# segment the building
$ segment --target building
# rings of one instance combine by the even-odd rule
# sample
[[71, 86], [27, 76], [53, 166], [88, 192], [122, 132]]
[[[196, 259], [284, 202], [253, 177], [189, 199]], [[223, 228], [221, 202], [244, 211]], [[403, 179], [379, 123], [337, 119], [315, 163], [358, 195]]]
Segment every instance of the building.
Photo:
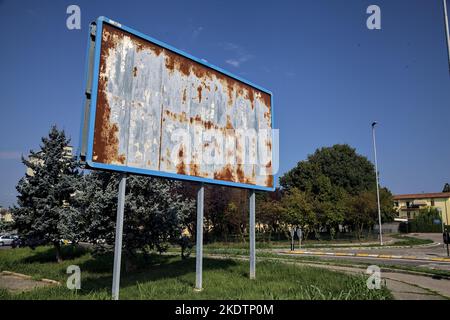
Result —
[[4, 208], [0, 208], [0, 221], [8, 222], [12, 222], [13, 220], [12, 214], [8, 210]]
[[450, 225], [450, 192], [441, 192], [439, 193], [432, 193], [410, 194], [406, 194], [396, 195], [393, 197], [394, 203], [394, 208], [398, 211], [399, 218], [408, 219], [414, 219], [416, 215], [420, 212], [420, 210], [428, 207], [432, 207], [438, 209], [441, 213], [443, 220], [446, 225]]

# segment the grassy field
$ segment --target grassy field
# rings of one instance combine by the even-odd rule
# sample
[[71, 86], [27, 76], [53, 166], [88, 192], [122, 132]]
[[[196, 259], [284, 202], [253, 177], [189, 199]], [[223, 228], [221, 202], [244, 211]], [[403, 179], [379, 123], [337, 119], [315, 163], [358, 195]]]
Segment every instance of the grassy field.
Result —
[[[153, 255], [148, 262], [141, 257], [135, 261], [133, 270], [123, 268], [121, 283], [121, 299], [392, 299], [391, 293], [385, 288], [378, 290], [367, 290], [365, 277], [354, 276], [308, 267], [302, 267], [270, 261], [257, 263], [257, 280], [248, 280], [248, 263], [230, 259], [204, 259], [203, 292], [193, 292], [195, 280], [195, 259], [181, 260], [180, 256]], [[112, 281], [111, 273], [112, 267], [112, 259], [111, 255], [93, 256], [89, 251], [68, 247], [64, 248], [65, 262], [58, 264], [53, 261], [53, 250], [48, 247], [41, 247], [33, 251], [29, 249], [0, 250], [0, 270], [7, 270], [31, 275], [36, 279], [47, 278], [60, 281], [63, 285], [50, 288], [41, 288], [28, 292], [13, 295], [4, 290], [0, 290], [0, 299], [109, 299]], [[66, 269], [68, 265], [79, 265], [82, 274], [81, 290], [71, 291], [64, 286], [67, 278]]]
[[[310, 248], [332, 246], [333, 248], [346, 247], [350, 245], [372, 247], [379, 247], [380, 245], [372, 242], [376, 242], [378, 241], [373, 239], [365, 240], [364, 239], [360, 241], [338, 240], [329, 241], [325, 240], [320, 241], [316, 240], [311, 240], [303, 241], [302, 248]], [[433, 243], [433, 241], [428, 239], [421, 239], [401, 234], [390, 235], [397, 240], [382, 247], [395, 246], [408, 246], [428, 244]], [[205, 244], [203, 248], [212, 250], [221, 249], [248, 249], [250, 243], [238, 242], [212, 242], [214, 243]], [[283, 241], [262, 242], [260, 241], [256, 242], [256, 249], [281, 249], [290, 247], [290, 240], [285, 240]], [[298, 239], [295, 242], [295, 247], [298, 248]]]
[[433, 243], [433, 240], [427, 239], [422, 239], [410, 236], [398, 234], [399, 235], [392, 235], [393, 238], [397, 239], [399, 239], [392, 244], [393, 245], [402, 246], [406, 246], [421, 245]]

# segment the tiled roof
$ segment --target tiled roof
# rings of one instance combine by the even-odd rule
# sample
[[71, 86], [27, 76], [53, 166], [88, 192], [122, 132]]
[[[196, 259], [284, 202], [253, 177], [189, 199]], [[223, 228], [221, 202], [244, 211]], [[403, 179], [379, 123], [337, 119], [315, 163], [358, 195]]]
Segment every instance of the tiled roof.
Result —
[[439, 193], [430, 193], [410, 194], [406, 194], [394, 195], [393, 198], [395, 200], [418, 199], [437, 198], [450, 198], [450, 192], [441, 192]]

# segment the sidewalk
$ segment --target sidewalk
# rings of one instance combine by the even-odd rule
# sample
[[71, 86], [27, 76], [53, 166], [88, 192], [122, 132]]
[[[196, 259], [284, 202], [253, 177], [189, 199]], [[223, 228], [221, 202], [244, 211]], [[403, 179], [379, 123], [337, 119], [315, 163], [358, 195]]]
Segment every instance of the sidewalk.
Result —
[[312, 250], [298, 250], [292, 251], [284, 250], [277, 253], [286, 254], [297, 255], [326, 256], [333, 256], [340, 257], [344, 256], [351, 257], [362, 257], [377, 258], [386, 260], [390, 259], [411, 260], [415, 260], [431, 262], [439, 262], [450, 263], [450, 258], [440, 257], [432, 257], [412, 255], [403, 255], [381, 254], [376, 254], [359, 252], [328, 252], [324, 251]]

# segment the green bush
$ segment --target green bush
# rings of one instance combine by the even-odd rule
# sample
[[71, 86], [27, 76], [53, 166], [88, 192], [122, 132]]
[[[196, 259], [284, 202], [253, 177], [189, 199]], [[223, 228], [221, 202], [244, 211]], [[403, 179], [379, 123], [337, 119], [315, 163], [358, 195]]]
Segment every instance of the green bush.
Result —
[[422, 209], [419, 213], [414, 219], [409, 221], [406, 226], [406, 223], [402, 223], [399, 228], [400, 232], [427, 232], [438, 233], [442, 232], [442, 224], [435, 224], [433, 220], [442, 220], [439, 211], [435, 208], [428, 208], [426, 209]]

